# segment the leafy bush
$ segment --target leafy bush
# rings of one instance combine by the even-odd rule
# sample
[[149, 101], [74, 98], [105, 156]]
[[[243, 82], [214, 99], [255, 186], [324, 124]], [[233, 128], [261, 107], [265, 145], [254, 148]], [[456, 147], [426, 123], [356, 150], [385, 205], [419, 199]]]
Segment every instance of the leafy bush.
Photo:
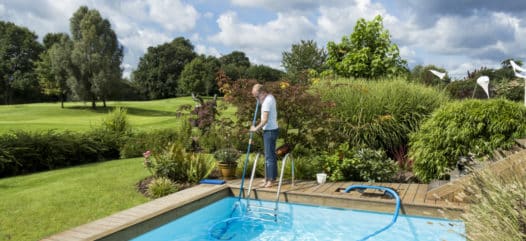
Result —
[[520, 80], [519, 81], [515, 80], [510, 80], [512, 81], [503, 81], [500, 83], [496, 84], [495, 89], [495, 96], [498, 97], [502, 97], [512, 101], [523, 102], [524, 100], [524, 81]]
[[165, 196], [175, 192], [177, 192], [178, 188], [177, 187], [170, 179], [163, 177], [158, 177], [154, 179], [148, 184], [147, 195], [152, 198], [157, 198]]
[[120, 157], [122, 158], [139, 157], [144, 150], [150, 150], [154, 152], [160, 152], [163, 147], [167, 146], [171, 143], [175, 142], [179, 140], [180, 134], [177, 130], [169, 128], [165, 129], [153, 130], [148, 131], [134, 132], [124, 140], [124, 144], [120, 147]]
[[189, 155], [179, 143], [175, 143], [168, 146], [160, 153], [153, 153], [152, 156], [154, 157], [153, 166], [153, 170], [154, 176], [159, 177], [163, 177], [168, 178], [174, 181], [186, 181], [186, 173], [187, 167], [186, 160], [189, 159]]
[[331, 181], [346, 181], [346, 180], [375, 182], [376, 181], [391, 181], [398, 170], [398, 167], [394, 161], [386, 157], [385, 152], [378, 150], [374, 150], [363, 147], [357, 147], [349, 150], [349, 144], [345, 143], [340, 145], [337, 152], [331, 155], [325, 155], [326, 160], [325, 169]]
[[471, 153], [477, 156], [490, 154], [494, 149], [511, 147], [514, 143], [514, 139], [524, 137], [526, 133], [526, 108], [520, 104], [501, 99], [481, 100], [470, 99], [463, 101], [450, 103], [437, 110], [429, 119], [424, 122], [419, 130], [411, 135], [409, 156], [414, 160], [413, 171], [419, 179], [426, 182], [437, 178], [442, 178], [454, 167], [459, 156], [465, 156]]
[[131, 132], [131, 126], [127, 118], [127, 112], [126, 108], [120, 107], [116, 107], [113, 111], [109, 112], [106, 118], [103, 119], [102, 124], [102, 128], [108, 131], [109, 132], [114, 133], [117, 135], [122, 136]]
[[407, 146], [409, 133], [418, 129], [421, 121], [427, 117], [438, 107], [447, 101], [447, 97], [442, 93], [430, 87], [412, 83], [399, 79], [379, 81], [369, 81], [345, 79], [341, 79], [337, 81], [321, 82], [315, 86], [325, 101], [333, 102], [335, 107], [331, 109], [334, 120], [322, 122], [325, 127], [320, 124], [320, 128], [325, 129], [328, 136], [334, 139], [348, 142], [350, 146], [356, 146], [365, 145], [373, 149], [383, 149], [392, 154], [402, 146]]
[[[306, 180], [312, 180], [316, 178], [317, 173], [323, 172], [323, 161], [319, 156], [313, 157], [315, 158], [309, 157], [300, 156], [294, 155], [295, 179]], [[290, 164], [287, 166], [288, 170], [286, 170], [285, 174], [289, 174], [291, 173], [289, 168]]]
[[469, 192], [468, 197], [473, 201], [465, 213], [460, 217], [465, 221], [467, 229], [467, 236], [469, 240], [526, 240], [526, 202], [523, 200], [526, 195], [526, 179], [524, 178], [525, 168], [515, 166], [510, 172], [505, 175], [496, 176], [490, 171], [479, 172], [475, 173], [472, 183], [466, 188]]
[[[249, 135], [248, 128], [244, 128], [236, 125], [231, 119], [227, 118], [221, 118], [223, 119], [216, 120], [207, 132], [202, 135], [199, 139], [199, 143], [201, 147], [205, 149], [207, 152], [212, 153], [219, 149], [226, 148], [234, 148], [238, 150], [243, 150], [247, 147], [247, 143]], [[256, 150], [264, 145], [262, 143], [262, 138], [254, 138], [252, 145], [252, 150]]]
[[[211, 159], [206, 157], [205, 154], [197, 153], [188, 153], [180, 143], [171, 144], [159, 153], [152, 152], [148, 153], [144, 153], [145, 159], [145, 165], [147, 169], [151, 170], [154, 176], [167, 178], [175, 182], [185, 182], [196, 183], [200, 180], [207, 177], [215, 167], [215, 163]], [[153, 158], [154, 159], [150, 159], [150, 153]]]
[[241, 154], [237, 149], [231, 148], [224, 148], [216, 151], [215, 151], [213, 155], [215, 159], [219, 162], [224, 163], [233, 163], [237, 162], [237, 161], [241, 155]]
[[211, 156], [205, 154], [199, 153], [193, 153], [188, 161], [188, 169], [186, 170], [187, 180], [190, 183], [197, 183], [201, 180], [209, 176], [216, 167], [216, 163], [213, 160]]
[[113, 135], [106, 135], [102, 132], [93, 131], [88, 133], [64, 132], [58, 132], [54, 130], [50, 130], [41, 132], [30, 132], [19, 130], [0, 135], [0, 163], [1, 161], [0, 177], [7, 176], [17, 175], [53, 169], [63, 167], [116, 158], [115, 154], [118, 150], [116, 146], [107, 144], [115, 142], [112, 139]]
[[[481, 87], [476, 84], [476, 79], [467, 79], [469, 80], [458, 81], [452, 82], [447, 85], [445, 89], [453, 99], [460, 99], [473, 98], [473, 97], [481, 99], [486, 99], [487, 97], [486, 93], [485, 92]], [[490, 92], [493, 91], [492, 90], [491, 85], [490, 88]], [[492, 95], [491, 92], [490, 96]]]

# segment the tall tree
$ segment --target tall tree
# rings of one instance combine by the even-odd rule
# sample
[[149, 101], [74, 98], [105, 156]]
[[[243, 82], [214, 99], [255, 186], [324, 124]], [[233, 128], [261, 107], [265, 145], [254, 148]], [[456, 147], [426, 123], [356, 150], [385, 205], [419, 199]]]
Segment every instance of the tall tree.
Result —
[[67, 34], [63, 33], [57, 34], [47, 34], [44, 38], [44, 45], [48, 48], [40, 56], [40, 61], [37, 62], [37, 68], [36, 68], [39, 79], [39, 83], [41, 87], [42, 91], [45, 95], [58, 96], [61, 102], [61, 108], [64, 108], [64, 103], [67, 97], [68, 93], [70, 93], [67, 81], [69, 77], [69, 70], [71, 67], [71, 52], [73, 47], [73, 43]]
[[118, 42], [116, 34], [111, 28], [111, 24], [107, 19], [103, 19], [98, 11], [94, 9], [90, 10], [85, 6], [81, 6], [74, 14], [70, 21], [70, 25], [73, 41], [73, 48], [71, 56], [72, 64], [70, 71], [73, 78], [70, 78], [69, 83], [74, 94], [81, 99], [85, 101], [90, 100], [93, 108], [96, 108], [96, 100], [101, 99], [106, 107], [106, 100], [113, 84], [119, 82], [122, 75], [121, 65], [123, 53], [123, 48]]
[[[67, 34], [65, 33], [49, 33], [45, 35], [43, 39], [44, 49], [47, 50], [51, 48], [54, 44], [62, 42], [65, 36], [67, 36]], [[69, 39], [69, 36], [68, 37]]]
[[224, 74], [228, 76], [231, 80], [235, 80], [246, 77], [244, 75], [246, 71], [251, 65], [249, 58], [245, 54], [244, 52], [238, 51], [233, 51], [226, 55], [220, 57], [219, 60], [221, 63], [221, 68], [224, 72]]
[[220, 57], [219, 59], [222, 65], [226, 65], [233, 64], [236, 66], [248, 68], [251, 64], [249, 59], [245, 54], [244, 52], [238, 51], [232, 51], [231, 53]]
[[178, 87], [180, 93], [185, 94], [196, 93], [206, 95], [211, 95], [218, 92], [218, 88], [215, 80], [217, 72], [220, 68], [220, 63], [218, 59], [212, 56], [207, 57], [203, 56], [198, 56], [185, 66], [182, 72], [179, 80]]
[[301, 39], [300, 43], [292, 45], [290, 52], [286, 51], [282, 53], [282, 65], [285, 69], [291, 81], [297, 83], [304, 83], [308, 81], [308, 75], [307, 71], [312, 69], [320, 73], [323, 69], [327, 54], [323, 48], [319, 49], [315, 41], [311, 40], [305, 41]]
[[18, 26], [10, 22], [0, 21], [0, 88], [2, 92], [3, 101], [6, 105], [12, 103], [13, 95], [14, 91], [25, 92], [38, 93], [38, 82], [35, 77], [34, 66], [34, 62], [38, 60], [39, 56], [43, 49], [42, 45], [37, 42], [37, 35], [27, 29], [27, 28]]
[[258, 80], [258, 82], [271, 82], [280, 80], [284, 74], [284, 72], [265, 65], [251, 65], [246, 71], [244, 75], [245, 78]]
[[387, 76], [393, 76], [407, 74], [408, 70], [407, 66], [407, 62], [400, 57], [398, 45], [391, 43], [389, 31], [383, 28], [382, 16], [378, 15], [373, 20], [369, 22], [362, 18], [358, 20], [355, 26], [354, 31], [349, 37], [343, 36], [341, 43], [337, 44], [331, 41], [327, 44], [328, 54], [327, 65], [338, 74], [347, 77], [358, 77], [372, 79]]
[[178, 37], [172, 41], [155, 47], [149, 47], [146, 54], [140, 59], [137, 70], [133, 71], [133, 77], [134, 85], [140, 90], [141, 94], [145, 96], [149, 99], [167, 98], [176, 96], [178, 87], [177, 82], [185, 65], [191, 61], [197, 56], [193, 46], [189, 40], [182, 37]]

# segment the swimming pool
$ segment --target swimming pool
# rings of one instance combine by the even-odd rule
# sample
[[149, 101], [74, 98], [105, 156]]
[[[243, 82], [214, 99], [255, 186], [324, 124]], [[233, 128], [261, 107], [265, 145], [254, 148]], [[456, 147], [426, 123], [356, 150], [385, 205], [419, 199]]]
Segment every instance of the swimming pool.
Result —
[[[285, 203], [279, 203], [278, 222], [269, 221], [231, 222], [225, 232], [220, 234], [220, 238], [234, 241], [249, 240], [354, 240], [359, 240], [380, 229], [390, 223], [393, 217], [391, 213], [385, 213], [362, 211], [297, 204]], [[209, 233], [209, 228], [215, 226], [223, 220], [230, 218], [237, 199], [233, 197], [227, 197], [139, 236], [132, 241], [210, 240]], [[463, 221], [400, 215], [396, 223], [385, 231], [367, 240], [375, 240], [404, 241], [411, 240], [431, 240], [464, 241], [465, 228]], [[256, 203], [267, 206], [274, 206], [273, 202], [251, 200], [251, 203]]]

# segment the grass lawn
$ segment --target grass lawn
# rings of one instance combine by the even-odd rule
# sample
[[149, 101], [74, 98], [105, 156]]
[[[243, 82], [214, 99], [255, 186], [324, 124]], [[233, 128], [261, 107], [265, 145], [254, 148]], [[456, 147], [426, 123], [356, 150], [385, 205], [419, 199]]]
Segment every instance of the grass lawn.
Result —
[[85, 223], [95, 220], [148, 201], [149, 200], [135, 190], [135, 184], [149, 174], [142, 164], [142, 158], [134, 158], [97, 163], [17, 177], [0, 179], [0, 240], [7, 240], [20, 241], [29, 240], [34, 241]]
[[[81, 131], [100, 126], [102, 119], [106, 117], [107, 113], [117, 106], [126, 107], [130, 123], [134, 129], [156, 129], [176, 127], [183, 119], [176, 116], [179, 106], [187, 104], [193, 105], [196, 103], [189, 97], [181, 97], [161, 100], [145, 101], [111, 101], [107, 102], [107, 108], [103, 108], [101, 102], [96, 104], [99, 106], [94, 111], [91, 107], [91, 103], [75, 102], [67, 102], [64, 109], [60, 108], [60, 103], [44, 103], [13, 105], [0, 105], [0, 133], [13, 129], [38, 130], [47, 130], [49, 129]], [[233, 116], [235, 109], [230, 106], [227, 110], [222, 111], [224, 116]]]

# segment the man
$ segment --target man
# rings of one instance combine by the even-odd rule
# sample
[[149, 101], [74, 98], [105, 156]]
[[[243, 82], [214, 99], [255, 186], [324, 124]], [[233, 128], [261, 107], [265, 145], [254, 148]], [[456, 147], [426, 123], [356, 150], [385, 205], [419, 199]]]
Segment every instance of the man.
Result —
[[264, 148], [265, 162], [266, 178], [264, 182], [261, 186], [267, 188], [272, 186], [277, 176], [277, 157], [275, 151], [279, 130], [278, 130], [276, 101], [273, 95], [265, 90], [264, 86], [260, 84], [255, 84], [252, 89], [252, 95], [260, 101], [261, 105], [261, 117], [258, 125], [249, 127], [251, 132], [253, 132], [263, 129], [263, 136]]

